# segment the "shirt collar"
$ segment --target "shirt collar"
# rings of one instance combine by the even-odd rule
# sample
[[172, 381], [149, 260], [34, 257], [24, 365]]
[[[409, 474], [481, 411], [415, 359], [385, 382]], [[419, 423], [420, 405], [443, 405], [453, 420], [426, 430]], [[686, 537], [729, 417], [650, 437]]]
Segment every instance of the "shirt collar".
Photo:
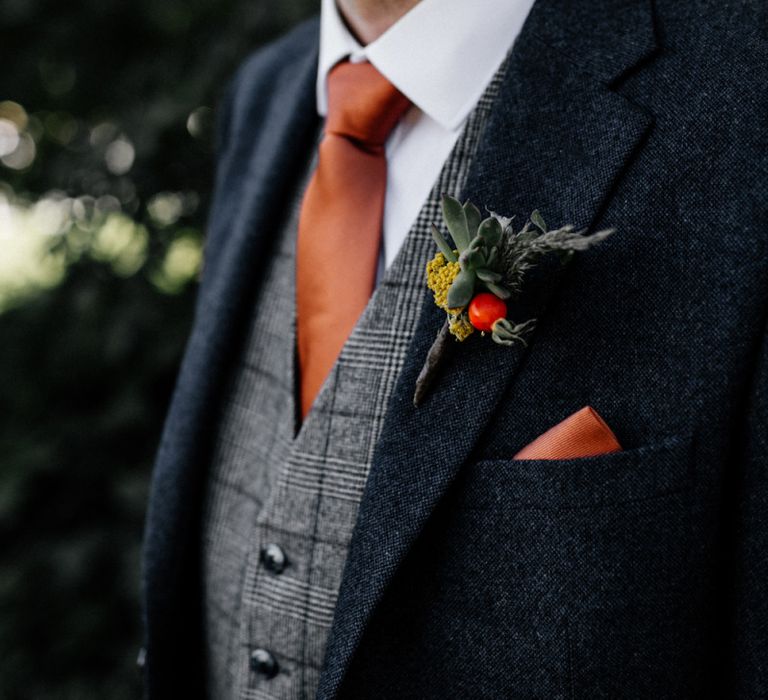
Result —
[[317, 110], [322, 117], [327, 114], [327, 74], [337, 62], [347, 57], [354, 61], [368, 60], [419, 109], [448, 130], [458, 129], [477, 102], [503, 60], [525, 21], [534, 0], [422, 0], [375, 41], [363, 47], [348, 30], [333, 0], [322, 0], [319, 63], [317, 82]]

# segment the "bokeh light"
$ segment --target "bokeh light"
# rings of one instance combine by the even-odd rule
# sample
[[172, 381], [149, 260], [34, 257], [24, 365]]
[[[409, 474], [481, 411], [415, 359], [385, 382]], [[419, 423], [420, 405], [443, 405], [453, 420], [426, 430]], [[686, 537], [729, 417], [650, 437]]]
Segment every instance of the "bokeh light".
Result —
[[4, 118], [0, 118], [0, 157], [4, 157], [14, 152], [20, 143], [20, 135], [18, 129], [14, 123]]
[[213, 110], [206, 106], [201, 106], [192, 111], [187, 119], [186, 126], [190, 135], [198, 139], [203, 139], [208, 137], [212, 129], [214, 119]]
[[133, 164], [135, 156], [135, 150], [133, 144], [124, 136], [113, 141], [107, 146], [104, 157], [108, 170], [113, 174], [118, 175], [122, 175], [128, 172], [131, 168]]

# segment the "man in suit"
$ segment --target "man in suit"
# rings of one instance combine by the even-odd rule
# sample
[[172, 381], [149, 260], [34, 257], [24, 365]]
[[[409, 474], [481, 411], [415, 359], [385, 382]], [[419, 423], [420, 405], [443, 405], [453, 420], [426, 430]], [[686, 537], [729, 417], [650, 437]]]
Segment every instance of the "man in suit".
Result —
[[[768, 698], [768, 271], [767, 14], [761, 3], [678, 0], [483, 0], [323, 1], [322, 14], [256, 54], [241, 68], [220, 106], [218, 171], [196, 317], [157, 459], [145, 543], [146, 680], [150, 698]], [[424, 265], [435, 252], [429, 232], [444, 192], [522, 221], [537, 208], [551, 224], [617, 229], [611, 238], [564, 264], [544, 263], [530, 273], [509, 315], [538, 322], [526, 345], [500, 346], [479, 334], [450, 345], [432, 390], [418, 407], [412, 401], [415, 380], [445, 317], [424, 285]]]

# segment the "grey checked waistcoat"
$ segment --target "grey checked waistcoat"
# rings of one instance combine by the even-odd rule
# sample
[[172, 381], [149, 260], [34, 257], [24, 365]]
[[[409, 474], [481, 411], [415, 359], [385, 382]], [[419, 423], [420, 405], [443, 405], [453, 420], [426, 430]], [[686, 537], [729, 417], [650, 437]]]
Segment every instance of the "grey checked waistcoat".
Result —
[[[203, 576], [209, 697], [214, 700], [305, 699], [315, 695], [351, 534], [392, 389], [398, 377], [425, 295], [425, 264], [436, 250], [429, 232], [430, 223], [440, 221], [439, 201], [441, 193], [459, 194], [506, 66], [504, 62], [468, 119], [431, 192], [390, 268], [385, 272], [300, 429], [295, 437], [295, 359], [294, 248], [301, 197], [315, 162], [308, 162], [303, 181], [297, 184], [293, 205], [278, 235], [274, 254], [256, 300], [249, 330], [221, 409], [208, 483], [203, 528]], [[254, 649], [267, 649], [277, 662], [279, 673], [270, 679], [251, 669], [249, 661]], [[277, 543], [288, 559], [285, 569], [279, 574], [268, 571], [259, 560], [263, 546]]]

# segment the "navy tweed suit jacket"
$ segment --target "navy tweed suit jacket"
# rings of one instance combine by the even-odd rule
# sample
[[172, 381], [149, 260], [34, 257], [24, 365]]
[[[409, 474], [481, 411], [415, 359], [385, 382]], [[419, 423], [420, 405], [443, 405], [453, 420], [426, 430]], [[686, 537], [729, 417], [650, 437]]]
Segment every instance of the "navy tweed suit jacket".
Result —
[[[539, 319], [529, 347], [506, 348], [473, 336], [450, 356], [437, 386], [418, 410], [411, 403], [415, 377], [443, 318], [425, 290], [425, 305], [376, 451], [349, 554], [317, 698], [767, 698], [768, 694], [768, 85], [767, 6], [757, 0], [537, 0], [514, 50], [510, 66], [463, 194], [493, 211], [523, 217], [538, 207], [552, 224], [618, 228], [614, 237], [562, 268], [549, 264], [532, 275], [514, 317]], [[318, 127], [313, 98], [319, 24], [314, 19], [254, 55], [240, 71], [223, 101], [220, 118], [218, 175], [196, 317], [157, 459], [145, 539], [144, 582], [148, 691], [151, 698], [202, 697], [204, 688], [199, 559], [201, 498], [209, 453], [211, 416], [269, 252], [270, 236]], [[586, 404], [596, 408], [617, 434], [625, 452], [578, 460], [513, 462], [511, 456], [542, 432]]]

